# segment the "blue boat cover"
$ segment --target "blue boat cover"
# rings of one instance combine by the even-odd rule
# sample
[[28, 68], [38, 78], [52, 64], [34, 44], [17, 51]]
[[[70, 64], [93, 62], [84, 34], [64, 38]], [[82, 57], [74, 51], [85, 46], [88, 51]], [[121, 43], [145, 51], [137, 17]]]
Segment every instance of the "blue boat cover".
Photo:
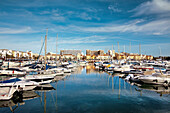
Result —
[[16, 78], [7, 80], [3, 81], [0, 81], [0, 83], [10, 83], [14, 82], [21, 81], [20, 79]]

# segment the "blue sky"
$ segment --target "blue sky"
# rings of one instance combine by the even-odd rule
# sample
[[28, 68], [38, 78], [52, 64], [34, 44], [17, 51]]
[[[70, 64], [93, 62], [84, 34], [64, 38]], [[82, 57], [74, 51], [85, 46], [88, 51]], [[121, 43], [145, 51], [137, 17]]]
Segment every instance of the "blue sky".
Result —
[[105, 50], [112, 49], [112, 43], [117, 52], [117, 42], [119, 42], [121, 52], [124, 51], [124, 45], [126, 52], [130, 52], [129, 47], [131, 42], [131, 52], [135, 53], [139, 53], [139, 42], [141, 45], [141, 52], [144, 54], [159, 56], [160, 54], [160, 47], [161, 49], [161, 55], [170, 56], [170, 6], [170, 0], [0, 0], [0, 48], [3, 49], [4, 48], [24, 51], [29, 50], [38, 53], [41, 47], [41, 39], [45, 37], [46, 29], [48, 27], [48, 51], [55, 52], [56, 46], [56, 35], [58, 32], [58, 49], [81, 49], [84, 53], [86, 49], [96, 50], [100, 49]]

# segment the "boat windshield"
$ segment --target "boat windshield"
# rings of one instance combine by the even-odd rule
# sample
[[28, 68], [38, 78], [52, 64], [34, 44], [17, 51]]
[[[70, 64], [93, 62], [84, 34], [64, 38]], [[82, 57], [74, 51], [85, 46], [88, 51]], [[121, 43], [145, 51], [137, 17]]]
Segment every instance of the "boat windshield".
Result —
[[29, 72], [29, 75], [35, 75], [39, 73], [36, 72]]

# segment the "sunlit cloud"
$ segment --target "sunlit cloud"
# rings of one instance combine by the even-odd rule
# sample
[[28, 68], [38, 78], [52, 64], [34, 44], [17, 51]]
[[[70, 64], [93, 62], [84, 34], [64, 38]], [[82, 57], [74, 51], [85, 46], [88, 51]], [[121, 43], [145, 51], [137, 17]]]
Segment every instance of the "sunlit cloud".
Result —
[[134, 16], [146, 15], [153, 14], [163, 14], [167, 13], [166, 14], [170, 13], [170, 1], [166, 0], [151, 0], [153, 1], [148, 1], [140, 5], [131, 11], [136, 13], [135, 14]]
[[120, 24], [121, 25], [117, 24], [112, 24], [111, 22], [111, 24], [107, 26], [95, 27], [77, 27], [77, 31], [79, 29], [80, 31], [93, 32], [142, 32], [146, 34], [162, 35], [166, 34], [170, 34], [170, 20], [168, 19], [165, 19], [161, 20], [157, 20], [145, 23], [139, 24], [137, 23], [141, 23], [139, 21], [135, 21], [132, 23], [127, 24], [125, 23], [124, 25]]

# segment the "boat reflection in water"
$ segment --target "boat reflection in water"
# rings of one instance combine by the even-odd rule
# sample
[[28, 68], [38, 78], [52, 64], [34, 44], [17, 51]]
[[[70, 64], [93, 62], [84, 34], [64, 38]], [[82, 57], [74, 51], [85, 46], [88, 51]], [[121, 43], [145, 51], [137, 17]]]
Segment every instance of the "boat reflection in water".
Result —
[[13, 111], [16, 110], [19, 106], [20, 105], [24, 105], [26, 100], [29, 100], [40, 97], [37, 93], [34, 92], [36, 91], [25, 91], [21, 92], [17, 92], [13, 94], [15, 95], [11, 98], [13, 99], [2, 101], [0, 101], [0, 107], [9, 107], [11, 111], [11, 112], [15, 112]]
[[161, 86], [136, 84], [125, 81], [122, 74], [110, 72], [100, 71], [93, 66], [89, 65], [85, 67], [78, 67], [75, 71], [70, 74], [68, 73], [62, 76], [58, 76], [54, 79], [52, 83], [39, 86], [30, 91], [25, 91], [14, 96], [11, 100], [5, 101], [0, 101], [0, 113], [8, 110], [4, 108], [9, 106], [11, 112], [20, 112], [24, 111], [31, 112], [44, 112], [57, 113], [55, 112], [61, 113], [65, 112], [70, 113], [74, 112], [75, 113], [82, 113], [87, 112], [100, 113], [107, 112], [105, 113], [115, 112], [119, 112], [123, 113], [130, 112], [134, 113], [138, 112], [142, 113], [147, 112], [167, 112], [169, 109], [169, 101], [170, 88]]
[[158, 85], [142, 85], [138, 87], [140, 88], [138, 89], [140, 89], [142, 93], [142, 90], [148, 90], [153, 91], [159, 94], [161, 95], [159, 96], [161, 96], [165, 95], [170, 94], [170, 87]]
[[[41, 97], [38, 93], [37, 95], [38, 92], [44, 93], [44, 102], [46, 106], [46, 92], [48, 92], [56, 89], [50, 84], [43, 84], [45, 85], [41, 85], [37, 87], [32, 90], [26, 91], [15, 92], [13, 96], [10, 100], [1, 100], [0, 103], [0, 108], [7, 107], [9, 107], [11, 112], [13, 112], [21, 105], [25, 105], [25, 103], [28, 99], [29, 100], [37, 98], [42, 98], [42, 94]], [[44, 112], [46, 112], [46, 107], [44, 107]]]
[[112, 86], [111, 87], [113, 92], [117, 91], [118, 96], [119, 100], [121, 95], [121, 90], [124, 96], [124, 92], [127, 92], [127, 90], [130, 90], [130, 94], [134, 93], [135, 92], [140, 93], [140, 96], [142, 96], [142, 92], [143, 93], [147, 94], [148, 92], [146, 91], [153, 91], [159, 94], [161, 95], [159, 96], [163, 96], [165, 93], [165, 95], [169, 95], [170, 93], [170, 87], [158, 85], [141, 84], [132, 83], [128, 82], [125, 81], [124, 78], [122, 78], [125, 74], [118, 73], [114, 73], [111, 71], [112, 72], [106, 71], [100, 71], [93, 66], [92, 65], [88, 65], [87, 67], [86, 65], [86, 74], [98, 73], [101, 78], [101, 74], [105, 73], [105, 74], [109, 75], [104, 78], [106, 78], [108, 87]]

